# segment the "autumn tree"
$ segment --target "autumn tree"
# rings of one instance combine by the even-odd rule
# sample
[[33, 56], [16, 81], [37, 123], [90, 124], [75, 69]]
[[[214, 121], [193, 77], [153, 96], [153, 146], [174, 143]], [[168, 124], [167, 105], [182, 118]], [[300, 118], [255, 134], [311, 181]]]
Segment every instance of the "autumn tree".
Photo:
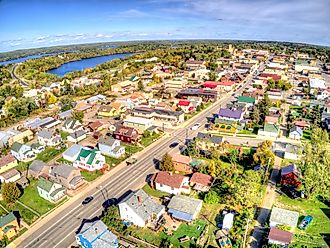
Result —
[[275, 156], [271, 149], [272, 147], [272, 142], [268, 140], [266, 140], [259, 145], [254, 155], [253, 156], [254, 164], [258, 164], [264, 167], [269, 166], [274, 166]]
[[20, 197], [21, 193], [19, 189], [16, 184], [17, 183], [11, 182], [7, 183], [2, 184], [1, 191], [3, 198], [5, 202], [11, 204], [15, 203], [18, 198]]
[[174, 165], [172, 159], [172, 157], [167, 153], [165, 153], [163, 157], [161, 162], [160, 163], [160, 170], [165, 171], [169, 171], [174, 172], [175, 168], [174, 170]]

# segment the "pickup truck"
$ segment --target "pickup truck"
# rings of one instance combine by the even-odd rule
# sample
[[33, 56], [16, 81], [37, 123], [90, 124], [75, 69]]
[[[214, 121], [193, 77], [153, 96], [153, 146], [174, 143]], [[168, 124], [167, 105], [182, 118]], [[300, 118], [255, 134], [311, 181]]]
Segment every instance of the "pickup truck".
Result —
[[137, 158], [135, 157], [131, 157], [126, 160], [126, 165], [128, 166], [136, 163], [137, 162]]

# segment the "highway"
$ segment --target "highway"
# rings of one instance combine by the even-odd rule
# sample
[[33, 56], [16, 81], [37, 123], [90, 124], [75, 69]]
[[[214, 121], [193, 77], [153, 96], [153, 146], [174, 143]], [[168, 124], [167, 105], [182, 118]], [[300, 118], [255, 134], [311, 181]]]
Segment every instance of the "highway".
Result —
[[[248, 76], [240, 89], [235, 92], [231, 92], [225, 95], [215, 104], [202, 112], [192, 120], [188, 121], [189, 124], [185, 127], [171, 132], [169, 137], [164, 138], [155, 146], [146, 149], [142, 155], [138, 157], [138, 161], [135, 165], [126, 166], [112, 174], [105, 183], [101, 182], [93, 184], [93, 188], [87, 193], [77, 199], [66, 208], [56, 212], [56, 215], [51, 218], [45, 216], [50, 219], [35, 231], [29, 230], [19, 239], [17, 247], [36, 248], [64, 248], [69, 247], [75, 242], [75, 233], [78, 229], [84, 219], [90, 219], [101, 214], [102, 210], [102, 203], [109, 198], [118, 198], [128, 191], [138, 189], [145, 182], [146, 176], [156, 171], [154, 158], [161, 158], [163, 154], [177, 148], [169, 149], [169, 145], [179, 140], [183, 141], [186, 137], [191, 138], [195, 137], [198, 132], [203, 130], [206, 122], [206, 118], [214, 113], [218, 112], [219, 108], [229, 102], [232, 98], [232, 93], [240, 94], [251, 82], [252, 76]], [[83, 206], [81, 203], [87, 195], [91, 195], [95, 198], [90, 204]], [[190, 128], [196, 123], [202, 124], [198, 130], [192, 131]]]

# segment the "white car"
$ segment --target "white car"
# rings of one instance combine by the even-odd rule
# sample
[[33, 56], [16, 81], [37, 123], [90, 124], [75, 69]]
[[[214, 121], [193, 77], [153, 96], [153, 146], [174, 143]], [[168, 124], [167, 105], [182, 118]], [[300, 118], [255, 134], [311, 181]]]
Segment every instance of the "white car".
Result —
[[191, 130], [196, 130], [202, 125], [199, 123], [194, 124], [191, 128]]

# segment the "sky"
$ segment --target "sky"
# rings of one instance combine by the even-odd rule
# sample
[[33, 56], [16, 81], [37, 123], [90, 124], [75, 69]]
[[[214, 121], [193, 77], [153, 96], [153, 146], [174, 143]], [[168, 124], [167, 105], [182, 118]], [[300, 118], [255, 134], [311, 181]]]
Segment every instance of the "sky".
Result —
[[99, 42], [138, 40], [185, 39], [214, 39], [259, 40], [290, 41], [330, 46], [330, 0], [0, 0], [0, 52], [10, 51], [19, 49], [60, 45]]

